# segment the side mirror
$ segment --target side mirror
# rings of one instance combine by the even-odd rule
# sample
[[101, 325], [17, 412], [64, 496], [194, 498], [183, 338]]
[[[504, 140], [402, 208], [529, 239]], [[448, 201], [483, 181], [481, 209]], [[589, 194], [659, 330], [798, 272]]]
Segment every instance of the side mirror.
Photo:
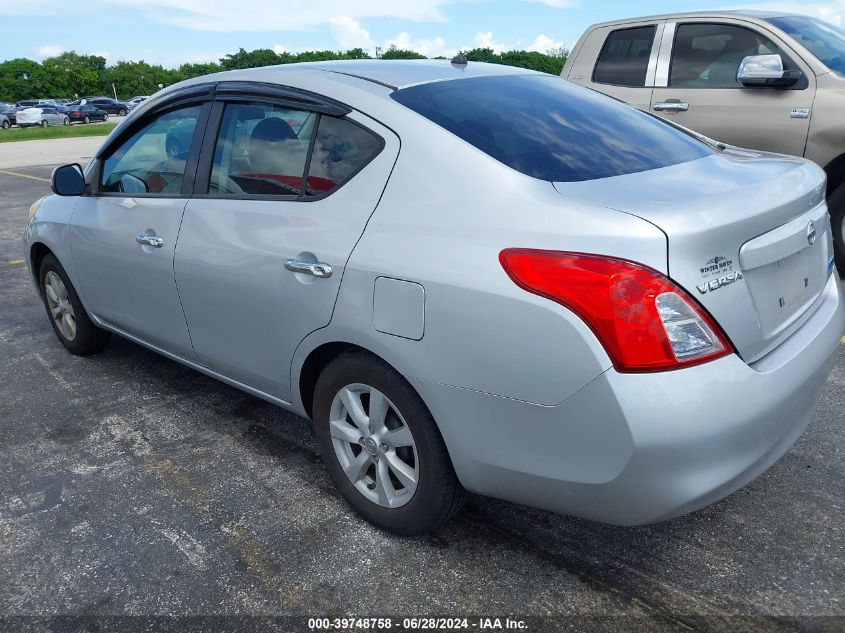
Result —
[[82, 168], [79, 164], [75, 163], [61, 166], [55, 169], [52, 174], [51, 181], [51, 188], [54, 193], [60, 196], [77, 196], [82, 195], [85, 191], [86, 185]]
[[119, 183], [120, 185], [120, 191], [125, 193], [136, 194], [148, 193], [149, 191], [146, 183], [142, 180], [130, 174], [125, 174], [121, 176]]
[[769, 55], [757, 55], [745, 57], [740, 64], [737, 73], [737, 80], [747, 87], [790, 87], [800, 80], [803, 74], [800, 70], [784, 70], [781, 56], [776, 54]]

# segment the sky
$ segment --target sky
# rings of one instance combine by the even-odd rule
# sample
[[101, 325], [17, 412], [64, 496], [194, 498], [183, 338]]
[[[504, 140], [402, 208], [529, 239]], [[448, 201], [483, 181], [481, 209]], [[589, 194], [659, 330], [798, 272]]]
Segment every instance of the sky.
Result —
[[338, 50], [360, 47], [373, 54], [377, 46], [413, 49], [427, 56], [452, 55], [458, 50], [484, 46], [498, 51], [516, 49], [540, 51], [573, 46], [586, 27], [595, 22], [667, 12], [736, 8], [769, 9], [813, 15], [845, 27], [845, 0], [641, 0], [636, 3], [620, 0], [249, 0], [90, 0], [77, 4], [64, 0], [0, 0], [0, 60], [23, 57], [39, 60], [68, 50], [105, 56], [109, 64], [122, 60], [142, 60], [172, 68], [182, 63], [213, 61], [239, 49], [271, 48], [277, 51]]

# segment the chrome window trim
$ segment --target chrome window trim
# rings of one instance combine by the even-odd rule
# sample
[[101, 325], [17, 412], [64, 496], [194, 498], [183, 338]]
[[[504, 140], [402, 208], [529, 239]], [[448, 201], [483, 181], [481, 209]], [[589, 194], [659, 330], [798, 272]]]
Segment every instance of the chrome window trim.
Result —
[[667, 21], [664, 26], [661, 43], [659, 49], [659, 56], [657, 60], [654, 87], [659, 87], [663, 88], [668, 87], [672, 50], [677, 26], [677, 22], [671, 21]]

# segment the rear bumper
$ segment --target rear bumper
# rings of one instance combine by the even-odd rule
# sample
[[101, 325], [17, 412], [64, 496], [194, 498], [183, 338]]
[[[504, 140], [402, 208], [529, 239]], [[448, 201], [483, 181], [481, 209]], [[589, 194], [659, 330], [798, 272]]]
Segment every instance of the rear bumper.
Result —
[[688, 369], [654, 374], [623, 374], [609, 370], [557, 407], [544, 407], [425, 382], [415, 384], [437, 419], [462, 483], [474, 492], [599, 521], [622, 525], [644, 524], [664, 520], [706, 506], [744, 486], [765, 471], [792, 446], [807, 425], [834, 362], [845, 326], [845, 310], [835, 274], [825, 290], [825, 299], [811, 318], [779, 347], [751, 367], [735, 355]]

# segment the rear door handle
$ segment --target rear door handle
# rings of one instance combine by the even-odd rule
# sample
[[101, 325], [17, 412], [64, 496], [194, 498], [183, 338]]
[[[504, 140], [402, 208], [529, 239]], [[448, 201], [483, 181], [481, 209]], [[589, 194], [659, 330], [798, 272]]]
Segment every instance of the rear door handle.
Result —
[[689, 110], [689, 104], [685, 102], [658, 102], [653, 105], [653, 110], [659, 112], [666, 111], [685, 112]]
[[155, 248], [161, 248], [164, 244], [164, 239], [160, 237], [147, 235], [142, 234], [135, 237], [137, 243], [143, 246], [149, 246]]
[[316, 263], [299, 261], [291, 259], [285, 262], [285, 268], [291, 272], [305, 274], [320, 278], [327, 278], [331, 277], [333, 271], [331, 266], [327, 264], [318, 262]]

